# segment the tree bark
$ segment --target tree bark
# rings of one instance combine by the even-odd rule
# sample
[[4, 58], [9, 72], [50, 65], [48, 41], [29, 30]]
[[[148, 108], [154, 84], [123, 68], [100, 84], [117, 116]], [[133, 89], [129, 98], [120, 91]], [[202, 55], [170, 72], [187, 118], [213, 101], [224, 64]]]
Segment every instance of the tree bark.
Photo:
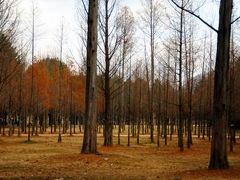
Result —
[[228, 95], [229, 67], [230, 38], [231, 30], [231, 20], [232, 12], [233, 0], [221, 0], [220, 7], [219, 25], [218, 34], [217, 52], [215, 69], [214, 90], [213, 115], [213, 127], [211, 149], [211, 154], [209, 166], [209, 169], [224, 169], [229, 168], [229, 165], [227, 155], [227, 140], [226, 136], [227, 126], [227, 114], [229, 99]]
[[[178, 136], [178, 145], [180, 149], [180, 151], [182, 151], [184, 150], [183, 139], [183, 120], [182, 116], [183, 110], [183, 105], [182, 88], [182, 58], [183, 40], [183, 19], [184, 13], [182, 9], [181, 8], [180, 23], [180, 32], [179, 30], [180, 35], [179, 52], [179, 88], [178, 86], [179, 93], [178, 99], [179, 97], [179, 113]], [[182, 2], [182, 8], [183, 6], [183, 0]]]
[[82, 150], [82, 153], [88, 154], [91, 153], [97, 153], [97, 132], [96, 99], [96, 72], [97, 50], [97, 37], [98, 15], [98, 0], [89, 0], [88, 22], [88, 29], [87, 50], [87, 69], [86, 90], [86, 94], [85, 105], [86, 103], [85, 114], [86, 118], [85, 119], [84, 134]]
[[105, 8], [105, 26], [104, 33], [105, 39], [104, 43], [105, 57], [105, 65], [106, 63], [105, 72], [105, 79], [104, 84], [105, 82], [104, 91], [105, 104], [104, 121], [104, 146], [112, 146], [112, 135], [113, 127], [112, 121], [110, 118], [110, 94], [111, 96], [110, 87], [110, 59], [109, 40], [109, 11], [108, 13], [109, 8], [108, 5], [109, 1], [107, 0], [104, 2]]

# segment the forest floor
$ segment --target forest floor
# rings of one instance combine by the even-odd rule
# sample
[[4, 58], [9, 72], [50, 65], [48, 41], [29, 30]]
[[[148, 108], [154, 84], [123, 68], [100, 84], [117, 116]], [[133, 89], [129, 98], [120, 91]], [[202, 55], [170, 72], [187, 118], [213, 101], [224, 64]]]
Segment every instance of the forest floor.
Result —
[[[172, 179], [176, 180], [185, 179], [240, 179], [240, 141], [235, 145], [233, 153], [229, 153], [229, 160], [231, 168], [227, 170], [207, 170], [210, 148], [210, 143], [206, 140], [194, 138], [193, 141], [194, 144], [191, 149], [186, 149], [181, 153], [177, 147], [177, 141], [176, 137], [165, 146], [162, 140], [159, 148], [149, 142], [149, 137], [142, 136], [140, 145], [136, 145], [136, 139], [131, 137], [131, 147], [126, 146], [127, 137], [122, 137], [121, 141], [123, 145], [115, 145], [112, 147], [103, 147], [103, 138], [98, 136], [98, 147], [99, 155], [82, 155], [80, 152], [82, 141], [82, 135], [73, 135], [75, 136], [64, 135], [61, 144], [57, 143], [57, 135], [41, 135], [37, 137], [32, 137], [32, 143], [26, 143], [26, 136], [16, 137], [0, 137], [0, 179], [10, 178], [11, 179], [57, 179], [61, 180], [68, 179]], [[114, 143], [116, 144], [117, 137], [114, 137]]]

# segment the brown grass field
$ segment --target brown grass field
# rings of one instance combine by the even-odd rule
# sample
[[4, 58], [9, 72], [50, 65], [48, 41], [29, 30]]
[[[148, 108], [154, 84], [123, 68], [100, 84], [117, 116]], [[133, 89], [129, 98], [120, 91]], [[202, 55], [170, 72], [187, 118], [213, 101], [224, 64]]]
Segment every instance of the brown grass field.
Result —
[[[103, 139], [100, 135], [98, 138], [98, 150], [101, 155], [82, 155], [80, 152], [82, 141], [82, 135], [76, 135], [71, 137], [68, 135], [63, 135], [63, 142], [60, 144], [57, 143], [57, 135], [41, 135], [37, 137], [32, 137], [32, 143], [26, 143], [27, 136], [15, 137], [0, 137], [0, 179], [90, 179], [214, 179], [240, 179], [240, 141], [235, 145], [233, 153], [229, 153], [229, 160], [231, 168], [227, 170], [207, 170], [210, 148], [210, 143], [206, 140], [194, 138], [194, 144], [191, 149], [186, 149], [181, 153], [177, 147], [177, 140], [175, 137], [166, 147], [162, 141], [160, 149], [154, 144], [150, 144], [148, 136], [141, 136], [141, 145], [136, 145], [136, 139], [131, 137], [131, 147], [126, 146], [127, 137], [121, 137], [122, 142], [121, 146], [115, 145], [112, 147], [102, 147]], [[117, 137], [114, 137], [114, 143], [116, 144]]]

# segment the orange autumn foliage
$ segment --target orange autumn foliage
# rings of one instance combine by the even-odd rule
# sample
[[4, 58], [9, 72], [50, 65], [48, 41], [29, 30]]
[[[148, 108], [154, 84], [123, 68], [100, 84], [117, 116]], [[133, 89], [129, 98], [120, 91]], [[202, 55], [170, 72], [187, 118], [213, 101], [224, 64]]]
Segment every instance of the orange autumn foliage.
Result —
[[[84, 75], [75, 75], [66, 64], [63, 64], [61, 70], [61, 75], [59, 69], [59, 62], [57, 59], [53, 59], [47, 58], [34, 63], [33, 68], [34, 75], [33, 80], [33, 93], [34, 109], [38, 109], [38, 111], [44, 111], [52, 109], [58, 110], [59, 106], [59, 100], [61, 100], [61, 106], [65, 113], [68, 113], [70, 109], [71, 97], [72, 94], [72, 104], [75, 110], [79, 112], [84, 112], [84, 97], [85, 87], [84, 82], [85, 78]], [[24, 100], [26, 105], [30, 106], [30, 98], [32, 82], [32, 66], [29, 66], [24, 75], [25, 88], [24, 95], [25, 96]], [[60, 95], [60, 84], [61, 86], [61, 98]]]
[[[85, 79], [86, 77], [84, 73], [77, 74], [76, 72], [72, 71], [70, 65], [62, 63], [61, 75], [59, 69], [59, 63], [58, 59], [54, 58], [48, 58], [39, 60], [33, 64], [33, 108], [35, 113], [40, 113], [49, 111], [53, 110], [58, 111], [61, 105], [61, 111], [67, 115], [69, 115], [71, 112], [77, 114], [83, 114], [85, 111]], [[24, 107], [26, 107], [26, 110], [29, 111], [31, 106], [31, 98], [32, 76], [32, 66], [29, 66], [25, 71], [23, 75], [24, 82], [23, 95], [24, 99], [23, 100]], [[100, 113], [104, 111], [104, 99], [101, 93], [99, 91], [97, 94], [97, 109]], [[59, 88], [61, 83], [61, 90]], [[59, 96], [61, 92], [61, 97]]]

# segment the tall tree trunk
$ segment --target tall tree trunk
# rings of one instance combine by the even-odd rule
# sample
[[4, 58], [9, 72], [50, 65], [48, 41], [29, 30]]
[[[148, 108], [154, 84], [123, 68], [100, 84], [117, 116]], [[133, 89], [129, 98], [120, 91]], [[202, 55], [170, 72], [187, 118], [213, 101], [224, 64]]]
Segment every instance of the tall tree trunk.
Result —
[[[105, 116], [104, 123], [105, 121], [104, 134], [104, 146], [111, 146], [112, 144], [112, 132], [113, 128], [112, 121], [110, 117], [110, 82], [109, 69], [110, 65], [109, 60], [106, 60], [106, 64], [105, 81], [105, 88], [104, 92], [105, 100]], [[108, 57], [105, 58], [108, 59]]]
[[86, 106], [85, 113], [86, 118], [85, 119], [84, 134], [82, 150], [82, 153], [88, 154], [89, 153], [97, 153], [97, 132], [96, 99], [96, 72], [97, 50], [97, 37], [98, 15], [98, 0], [89, 0], [88, 22], [88, 29], [87, 50], [87, 69], [86, 90], [86, 97], [85, 102]]
[[112, 144], [112, 133], [113, 129], [112, 125], [112, 121], [110, 117], [110, 65], [109, 38], [109, 18], [108, 5], [109, 1], [107, 0], [105, 2], [105, 33], [104, 31], [105, 39], [104, 43], [105, 55], [105, 65], [106, 63], [105, 72], [105, 84], [104, 95], [105, 101], [104, 126], [105, 124], [104, 131], [104, 146], [111, 146]]
[[138, 100], [139, 110], [138, 108], [139, 112], [138, 117], [137, 132], [137, 144], [140, 144], [140, 127], [142, 115], [142, 80], [140, 76], [138, 77], [140, 77], [139, 88], [139, 102]]
[[[187, 90], [188, 98], [187, 96], [188, 102], [188, 109], [187, 128], [187, 147], [190, 148], [192, 144], [192, 99], [193, 95], [194, 73], [194, 36], [193, 38], [194, 33], [192, 20], [190, 20], [190, 25], [189, 30], [190, 34], [189, 41], [189, 49], [188, 53], [186, 50], [186, 57], [188, 56], [188, 61], [186, 58], [186, 68]], [[186, 45], [187, 47], [187, 43], [185, 43]]]
[[62, 100], [62, 82], [63, 76], [62, 71], [63, 73], [62, 57], [63, 39], [63, 23], [62, 21], [61, 28], [60, 45], [60, 53], [59, 70], [59, 111], [58, 118], [59, 128], [58, 139], [58, 143], [61, 143], [62, 141], [61, 127], [63, 126], [63, 130], [64, 130], [63, 117], [63, 108], [62, 110], [64, 100]]
[[132, 116], [131, 111], [131, 57], [130, 60], [130, 69], [129, 78], [128, 93], [128, 114], [129, 112], [128, 116], [129, 120], [128, 118], [128, 146], [130, 146], [130, 135], [131, 131], [130, 133], [131, 127], [131, 120]]
[[[180, 149], [180, 151], [182, 151], [184, 150], [183, 139], [183, 120], [182, 116], [183, 110], [183, 105], [182, 88], [182, 58], [183, 40], [183, 19], [184, 13], [182, 9], [181, 8], [180, 21], [180, 35], [179, 52], [179, 88], [178, 86], [179, 93], [179, 97], [178, 95], [179, 101], [179, 113], [178, 136], [178, 145]], [[182, 8], [183, 6], [183, 0], [182, 2]]]
[[153, 0], [151, 0], [150, 5], [150, 21], [151, 19], [150, 28], [150, 36], [151, 60], [151, 82], [150, 105], [150, 137], [152, 144], [154, 141], [154, 112], [153, 114], [154, 109], [153, 104], [155, 103], [153, 102], [154, 96], [154, 63], [155, 43], [155, 39], [154, 34], [155, 36], [154, 18]]
[[233, 122], [233, 110], [234, 98], [235, 80], [235, 52], [234, 47], [235, 49], [234, 42], [234, 32], [232, 29], [231, 46], [231, 55], [230, 68], [229, 87], [230, 85], [229, 94], [229, 110], [228, 108], [229, 113], [229, 117], [228, 117], [230, 128], [230, 152], [233, 152], [233, 145], [235, 137], [235, 130]]
[[70, 119], [69, 123], [70, 121], [70, 136], [72, 136], [72, 130], [73, 116], [73, 77], [71, 77], [71, 81], [70, 84], [71, 82], [70, 87], [71, 85], [70, 89], [71, 88], [70, 92], [71, 90], [70, 95], [71, 93], [70, 97], [71, 95], [70, 100], [70, 116], [69, 121]]
[[214, 91], [213, 114], [213, 127], [211, 149], [211, 154], [209, 166], [209, 169], [225, 169], [229, 167], [227, 155], [227, 141], [226, 137], [227, 125], [227, 116], [229, 99], [228, 95], [229, 67], [230, 38], [231, 30], [231, 18], [232, 14], [233, 0], [221, 0], [220, 7], [219, 23], [218, 36], [217, 50], [215, 70]]
[[31, 85], [30, 102], [30, 110], [29, 108], [30, 114], [29, 112], [30, 116], [28, 123], [28, 139], [29, 143], [31, 139], [30, 134], [31, 136], [30, 131], [31, 127], [29, 126], [31, 126], [33, 122], [34, 110], [34, 69], [33, 64], [34, 66], [35, 50], [35, 15], [36, 11], [35, 13], [35, 7], [33, 2], [32, 17], [32, 52], [31, 63], [32, 67], [31, 72]]
[[121, 125], [122, 125], [121, 122], [124, 122], [125, 115], [124, 106], [125, 105], [124, 100], [124, 79], [125, 75], [124, 77], [125, 71], [125, 65], [126, 49], [126, 42], [125, 38], [127, 37], [124, 36], [123, 44], [123, 48], [122, 53], [123, 51], [122, 58], [122, 70], [121, 74], [122, 72], [121, 76], [122, 80], [121, 89], [121, 103], [120, 101], [121, 105], [121, 118], [119, 122], [119, 130], [118, 139], [118, 143], [120, 146], [120, 141]]
[[[165, 141], [165, 145], [167, 145], [167, 127], [169, 124], [169, 119], [168, 110], [169, 106], [168, 108], [169, 98], [169, 82], [170, 70], [168, 66], [167, 70], [167, 74], [166, 85], [166, 93], [165, 98], [166, 96], [165, 105], [165, 123], [164, 121], [165, 131], [166, 131], [164, 135]], [[169, 51], [171, 50], [168, 50], [168, 64], [170, 64], [170, 53]]]
[[161, 114], [161, 108], [162, 110], [161, 101], [161, 92], [162, 94], [161, 87], [161, 81], [160, 83], [161, 76], [160, 72], [161, 72], [159, 68], [159, 76], [158, 91], [158, 108], [157, 123], [157, 146], [160, 147], [160, 138], [161, 134], [160, 130], [161, 126], [160, 128]]

